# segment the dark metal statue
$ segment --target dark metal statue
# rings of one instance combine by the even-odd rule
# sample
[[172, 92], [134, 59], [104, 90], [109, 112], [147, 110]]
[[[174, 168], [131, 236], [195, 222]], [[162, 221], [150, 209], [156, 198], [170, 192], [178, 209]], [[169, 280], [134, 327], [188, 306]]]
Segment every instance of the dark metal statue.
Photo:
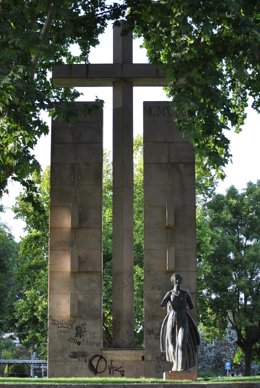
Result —
[[196, 361], [197, 347], [200, 342], [199, 334], [195, 323], [187, 310], [195, 308], [188, 290], [180, 289], [180, 285], [182, 281], [182, 274], [176, 273], [172, 275], [171, 280], [173, 284], [173, 289], [167, 292], [161, 303], [161, 307], [167, 306], [167, 314], [162, 323], [160, 337], [160, 341], [161, 351], [166, 353], [166, 360], [172, 363], [172, 371], [180, 371], [189, 369], [196, 365]]

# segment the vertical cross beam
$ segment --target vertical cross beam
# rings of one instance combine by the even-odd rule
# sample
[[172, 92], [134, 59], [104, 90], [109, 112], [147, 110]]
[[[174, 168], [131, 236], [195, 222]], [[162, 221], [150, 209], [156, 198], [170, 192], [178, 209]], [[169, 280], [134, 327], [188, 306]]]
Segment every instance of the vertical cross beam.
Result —
[[[134, 301], [133, 270], [134, 266], [133, 259], [133, 249], [134, 245], [133, 240], [133, 84], [130, 80], [120, 79], [113, 83], [113, 229], [112, 272], [113, 276], [112, 291], [113, 340], [112, 346], [122, 348], [133, 347], [134, 343]], [[132, 63], [132, 33], [125, 34], [126, 23], [122, 23], [120, 27], [115, 27], [113, 34], [113, 62], [116, 64], [127, 64]]]

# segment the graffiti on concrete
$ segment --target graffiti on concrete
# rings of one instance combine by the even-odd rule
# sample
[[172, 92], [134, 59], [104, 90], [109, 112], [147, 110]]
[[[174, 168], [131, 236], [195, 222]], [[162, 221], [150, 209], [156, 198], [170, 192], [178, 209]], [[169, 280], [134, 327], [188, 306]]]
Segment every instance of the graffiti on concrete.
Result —
[[52, 325], [58, 328], [73, 329], [73, 328], [75, 321], [73, 320], [66, 320], [62, 319], [60, 320], [56, 319], [51, 316], [50, 315], [49, 320], [50, 325]]
[[78, 351], [74, 351], [69, 354], [69, 356], [70, 358], [75, 359], [78, 361], [82, 361], [87, 362], [87, 353], [85, 352]]
[[122, 368], [122, 366], [117, 366], [113, 364], [113, 360], [111, 360], [108, 366], [109, 375], [113, 375], [118, 372], [123, 377], [125, 372]]
[[95, 354], [90, 359], [88, 364], [89, 366], [90, 372], [91, 370], [94, 374], [95, 375], [104, 373], [107, 367], [107, 362], [105, 358], [101, 355]]
[[68, 342], [73, 343], [79, 346], [82, 344], [82, 338], [86, 335], [87, 331], [86, 326], [88, 325], [85, 323], [80, 323], [82, 324], [77, 324], [74, 329], [75, 329], [74, 334], [74, 335], [69, 338], [68, 341]]
[[146, 329], [145, 333], [146, 333], [147, 336], [153, 336], [155, 340], [159, 340], [160, 336], [160, 328], [156, 329], [154, 328], [150, 328], [152, 329]]
[[118, 373], [123, 377], [125, 373], [125, 370], [121, 367], [123, 366], [118, 366], [114, 364], [113, 359], [108, 362], [104, 356], [97, 354], [96, 354], [90, 358], [89, 363], [89, 369], [95, 374], [93, 375], [101, 374], [108, 370], [109, 375], [114, 375]]

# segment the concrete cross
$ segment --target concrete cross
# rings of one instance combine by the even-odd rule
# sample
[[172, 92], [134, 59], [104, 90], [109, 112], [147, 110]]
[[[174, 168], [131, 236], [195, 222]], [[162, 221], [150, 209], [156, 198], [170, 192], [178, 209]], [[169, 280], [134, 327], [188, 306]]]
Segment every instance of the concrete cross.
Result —
[[54, 66], [53, 73], [53, 81], [55, 85], [60, 87], [107, 86], [113, 86], [113, 234], [112, 271], [113, 275], [112, 298], [113, 333], [113, 347], [124, 348], [134, 347], [134, 301], [133, 296], [134, 292], [133, 279], [133, 214], [133, 86], [166, 86], [166, 77], [151, 64], [133, 64], [132, 59], [132, 36], [131, 32], [125, 33], [126, 24], [122, 23], [120, 27], [114, 27], [113, 38], [113, 64], [93, 64], [59, 65]]

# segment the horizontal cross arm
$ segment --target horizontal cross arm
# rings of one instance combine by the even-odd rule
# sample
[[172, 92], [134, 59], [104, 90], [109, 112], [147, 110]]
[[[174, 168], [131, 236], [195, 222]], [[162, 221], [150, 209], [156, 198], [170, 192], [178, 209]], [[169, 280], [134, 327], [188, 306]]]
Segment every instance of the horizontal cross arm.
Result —
[[74, 65], [55, 65], [53, 68], [53, 73], [52, 78], [55, 86], [62, 87], [68, 86], [69, 87], [98, 86], [112, 86], [114, 82], [124, 79], [133, 83], [133, 86], [167, 86], [167, 81], [165, 75], [154, 66], [150, 64], [78, 64]]

